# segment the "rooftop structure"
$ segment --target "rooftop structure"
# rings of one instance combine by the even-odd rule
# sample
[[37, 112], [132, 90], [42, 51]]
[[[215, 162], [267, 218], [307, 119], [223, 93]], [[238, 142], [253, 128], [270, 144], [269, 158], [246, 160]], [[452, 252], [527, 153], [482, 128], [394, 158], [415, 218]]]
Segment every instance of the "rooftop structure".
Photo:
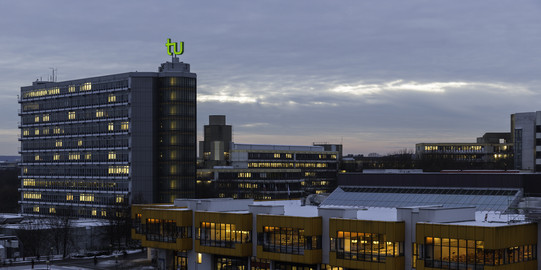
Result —
[[523, 194], [520, 189], [455, 188], [451, 189], [447, 187], [376, 187], [378, 186], [347, 187], [343, 186], [336, 189], [320, 206], [324, 207], [328, 205], [337, 206], [372, 207], [401, 208], [399, 207], [416, 207], [430, 205], [441, 207], [467, 207], [472, 206], [476, 208], [476, 211], [496, 211], [505, 213], [510, 206], [516, 206]]

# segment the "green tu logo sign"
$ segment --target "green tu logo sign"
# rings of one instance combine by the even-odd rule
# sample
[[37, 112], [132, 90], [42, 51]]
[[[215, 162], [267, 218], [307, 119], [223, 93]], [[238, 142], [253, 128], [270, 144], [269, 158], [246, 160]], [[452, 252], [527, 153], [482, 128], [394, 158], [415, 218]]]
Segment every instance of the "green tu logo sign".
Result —
[[[171, 42], [171, 40], [169, 37], [165, 45], [167, 47], [167, 51], [168, 55], [179, 55], [183, 54], [184, 48], [184, 42], [180, 42], [180, 46], [177, 45], [179, 44], [176, 42]], [[179, 47], [181, 48], [179, 49], [178, 47]]]

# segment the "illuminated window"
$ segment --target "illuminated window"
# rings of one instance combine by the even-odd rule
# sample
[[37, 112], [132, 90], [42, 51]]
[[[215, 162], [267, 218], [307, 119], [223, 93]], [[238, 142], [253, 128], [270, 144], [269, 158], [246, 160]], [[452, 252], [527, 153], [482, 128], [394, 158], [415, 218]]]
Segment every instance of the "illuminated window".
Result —
[[56, 209], [54, 207], [50, 207], [52, 208], [49, 208], [49, 213], [53, 214], [56, 213]]
[[60, 159], [60, 154], [56, 153], [55, 153], [53, 157], [53, 161], [54, 160], [56, 161]]
[[24, 192], [23, 194], [23, 198], [26, 199], [39, 199], [37, 200], [41, 199], [41, 193], [37, 192]]
[[74, 85], [70, 85], [69, 87], [68, 85], [68, 92], [73, 93], [71, 92], [75, 92], [75, 86]]
[[116, 203], [123, 203], [124, 201], [124, 197], [121, 195], [117, 195], [116, 198]]
[[176, 86], [178, 82], [177, 78], [175, 77], [171, 77], [170, 80], [170, 86]]
[[170, 152], [170, 159], [176, 159], [177, 157], [177, 151], [174, 150]]
[[378, 262], [385, 262], [386, 257], [393, 257], [402, 256], [401, 250], [403, 250], [403, 242], [395, 242], [387, 241], [387, 236], [383, 234], [356, 232], [338, 231], [336, 233], [336, 238], [331, 237], [330, 241], [331, 247], [330, 246], [331, 252], [336, 252], [338, 258], [349, 260], [360, 260]]
[[26, 174], [28, 173], [28, 168], [27, 167], [23, 167], [23, 173]]
[[50, 115], [48, 114], [44, 114], [43, 117], [43, 122], [48, 122], [50, 119]]
[[34, 135], [39, 135], [40, 131], [39, 133], [40, 130], [36, 128], [34, 133], [36, 134]]
[[175, 165], [171, 165], [170, 168], [170, 174], [176, 174], [178, 170], [178, 167]]
[[170, 100], [176, 100], [177, 98], [177, 92], [175, 91], [171, 91], [170, 96]]
[[61, 129], [59, 127], [55, 127], [53, 130], [53, 133], [56, 134], [60, 134], [61, 133]]
[[40, 156], [39, 155], [35, 155], [35, 161], [39, 161], [40, 160]]
[[49, 129], [48, 128], [44, 128], [43, 130], [43, 134], [46, 135], [50, 134], [49, 133]]
[[292, 154], [288, 153], [289, 154], [285, 154], [287, 159], [291, 159], [292, 158]]
[[35, 179], [23, 179], [23, 186], [33, 186], [37, 185], [35, 183]]
[[82, 139], [78, 140], [78, 142], [77, 144], [80, 148], [83, 144], [83, 140]]
[[108, 158], [109, 160], [113, 160], [116, 159], [116, 152], [109, 152], [108, 154]]
[[275, 153], [274, 156], [274, 158], [280, 158], [281, 155], [279, 153]]
[[247, 172], [249, 173], [238, 173], [238, 177], [241, 178], [249, 178], [251, 177], [251, 173]]
[[171, 121], [170, 124], [170, 129], [177, 129], [177, 121]]
[[171, 136], [170, 140], [170, 144], [173, 145], [177, 144], [177, 137], [178, 136], [175, 135]]
[[[170, 183], [170, 188], [172, 189], [176, 189], [177, 187], [177, 181], [175, 180], [171, 180]], [[202, 181], [198, 180], [197, 183], [199, 183]]]
[[92, 84], [89, 82], [85, 83], [80, 86], [80, 91], [88, 91], [92, 89]]
[[101, 210], [101, 216], [104, 217], [108, 214], [107, 213], [106, 210]]
[[197, 263], [200, 264], [202, 263], [202, 253], [198, 253], [197, 256]]
[[130, 169], [129, 166], [109, 166], [108, 171], [109, 174], [129, 174]]
[[121, 122], [121, 130], [128, 130], [129, 128], [129, 122], [125, 121], [126, 122]]
[[114, 123], [108, 123], [108, 131], [114, 131]]
[[34, 120], [36, 123], [40, 121], [40, 117], [39, 116], [35, 116], [35, 119]]
[[29, 136], [30, 133], [28, 129], [24, 129], [23, 132], [23, 136]]
[[39, 206], [34, 206], [33, 208], [33, 212], [39, 213]]
[[92, 209], [91, 214], [93, 215], [91, 216], [96, 216], [97, 214], [97, 210], [96, 209]]
[[68, 158], [70, 160], [79, 160], [80, 158], [80, 154], [78, 153], [69, 153]]
[[85, 159], [88, 160], [92, 159], [91, 158], [91, 153], [86, 153], [85, 155]]
[[177, 113], [177, 106], [171, 106], [170, 109], [170, 114], [172, 115], [176, 115]]
[[68, 119], [71, 120], [75, 119], [76, 115], [77, 114], [73, 111], [69, 111], [71, 112], [68, 112]]
[[116, 102], [116, 96], [114, 94], [110, 94], [108, 97], [108, 102]]
[[94, 200], [94, 194], [80, 194], [80, 201], [91, 202], [95, 201]]
[[96, 118], [104, 117], [105, 115], [105, 114], [104, 110], [96, 110]]
[[68, 201], [72, 201], [74, 197], [73, 198], [73, 194], [68, 193], [66, 196], [66, 200]]

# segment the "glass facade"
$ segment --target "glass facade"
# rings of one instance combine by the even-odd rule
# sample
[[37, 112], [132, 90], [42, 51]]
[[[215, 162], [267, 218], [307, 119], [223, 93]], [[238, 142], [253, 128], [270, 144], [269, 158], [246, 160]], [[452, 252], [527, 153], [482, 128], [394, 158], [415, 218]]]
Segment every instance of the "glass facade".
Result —
[[188, 251], [177, 251], [174, 260], [174, 269], [179, 270], [188, 270]]
[[304, 255], [304, 250], [321, 249], [321, 236], [304, 236], [304, 229], [283, 227], [275, 227], [265, 226], [262, 233], [258, 236], [258, 244], [263, 246], [263, 250], [266, 251], [280, 253], [297, 254]]
[[[85, 81], [38, 84], [21, 89], [20, 109], [21, 125], [21, 176], [22, 212], [26, 214], [45, 215], [53, 214], [89, 217], [95, 218], [125, 215], [124, 210], [129, 201], [129, 180], [131, 163], [129, 157], [130, 116], [129, 109], [130, 89], [127, 75], [96, 78]], [[109, 160], [109, 151], [115, 151], [115, 159]]]
[[182, 238], [192, 238], [192, 226], [178, 226], [174, 220], [152, 219], [146, 219], [146, 224], [140, 227], [143, 229], [140, 233], [146, 235], [146, 239], [150, 241], [166, 242], [175, 243], [177, 239]]
[[419, 259], [424, 261], [426, 267], [454, 269], [481, 269], [485, 266], [493, 266], [504, 265], [527, 261], [536, 260], [537, 249], [536, 245], [527, 245], [511, 247], [500, 249], [484, 249], [485, 241], [480, 241], [464, 239], [448, 238], [425, 237], [424, 245], [420, 245]]
[[277, 261], [276, 263], [275, 261], [275, 265], [274, 269], [277, 270], [317, 270], [317, 265], [311, 265], [294, 263], [284, 262]]
[[270, 267], [271, 261], [266, 259], [260, 259], [255, 257], [251, 257], [250, 265], [250, 269], [253, 270], [268, 270], [272, 269]]
[[403, 255], [403, 242], [388, 242], [385, 234], [367, 233], [351, 232], [337, 231], [337, 238], [330, 238], [331, 252], [336, 252], [336, 257], [339, 259], [379, 262], [385, 262], [386, 257], [395, 257]]
[[215, 270], [229, 270], [233, 269], [240, 270], [247, 270], [248, 268], [248, 258], [226, 257], [224, 257], [216, 256], [214, 261], [215, 265]]
[[251, 235], [250, 231], [241, 230], [237, 230], [235, 224], [216, 223], [208, 222], [201, 222], [198, 231], [197, 239], [200, 240], [200, 245], [205, 246], [221, 247], [230, 248], [235, 248], [235, 243], [251, 243]]
[[159, 202], [171, 202], [176, 198], [195, 198], [196, 157], [196, 79], [184, 77], [163, 77], [159, 79], [158, 118], [159, 123], [158, 132], [159, 139], [158, 148], [159, 155], [158, 160], [159, 174], [158, 172], [159, 198]]

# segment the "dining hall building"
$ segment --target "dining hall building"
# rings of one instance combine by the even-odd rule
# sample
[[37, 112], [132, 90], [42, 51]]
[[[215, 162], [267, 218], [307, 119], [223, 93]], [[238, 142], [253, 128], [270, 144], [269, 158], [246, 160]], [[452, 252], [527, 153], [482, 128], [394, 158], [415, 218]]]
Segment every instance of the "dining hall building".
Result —
[[143, 246], [151, 249], [159, 269], [289, 269], [293, 270], [350, 269], [538, 269], [538, 225], [529, 214], [520, 209], [522, 193], [521, 189], [505, 188], [382, 187], [356, 187], [340, 186], [317, 206], [301, 200], [259, 201], [226, 198], [208, 199], [176, 199], [173, 204], [152, 204], [131, 206], [133, 223], [132, 238], [140, 240]]

